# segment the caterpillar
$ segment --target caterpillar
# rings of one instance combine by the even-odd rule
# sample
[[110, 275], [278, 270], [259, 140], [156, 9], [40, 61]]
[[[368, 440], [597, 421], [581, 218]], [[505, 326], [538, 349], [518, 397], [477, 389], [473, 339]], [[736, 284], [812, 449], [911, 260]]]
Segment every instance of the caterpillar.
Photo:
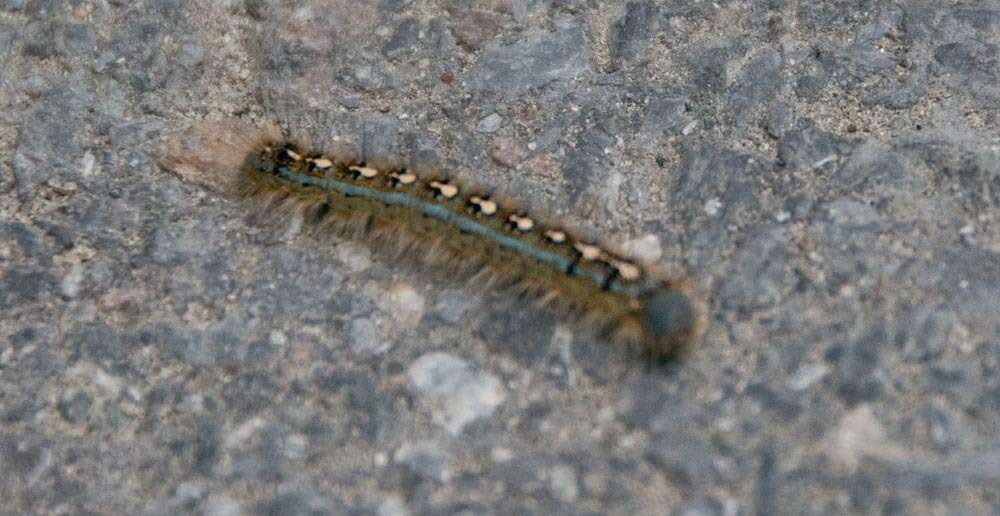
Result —
[[549, 222], [514, 202], [458, 180], [455, 175], [439, 172], [418, 174], [403, 167], [379, 167], [289, 138], [273, 125], [257, 128], [242, 121], [203, 125], [168, 135], [160, 153], [162, 166], [182, 179], [251, 203], [267, 218], [280, 219], [293, 209], [319, 233], [366, 241], [392, 260], [404, 259], [428, 264], [452, 277], [459, 277], [480, 288], [509, 290], [513, 295], [528, 298], [596, 329], [603, 338], [634, 345], [650, 360], [669, 361], [685, 356], [703, 331], [704, 309], [689, 281], [642, 264], [561, 225]]

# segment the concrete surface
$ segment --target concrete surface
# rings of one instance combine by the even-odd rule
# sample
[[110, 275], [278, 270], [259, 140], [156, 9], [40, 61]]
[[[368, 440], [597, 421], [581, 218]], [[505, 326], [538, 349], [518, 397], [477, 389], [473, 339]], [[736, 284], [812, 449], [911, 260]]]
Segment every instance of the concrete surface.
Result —
[[[1000, 8], [994, 1], [754, 0], [600, 2], [591, 0], [363, 1], [4, 0], [0, 2], [0, 466], [0, 514], [380, 514], [995, 514], [1000, 512]], [[238, 204], [181, 182], [157, 168], [155, 150], [163, 132], [189, 122], [230, 118], [279, 121], [369, 160], [453, 169], [690, 273], [711, 297], [710, 327], [694, 356], [679, 366], [649, 370], [558, 318], [388, 264], [360, 243], [319, 241], [295, 224], [255, 225]]]

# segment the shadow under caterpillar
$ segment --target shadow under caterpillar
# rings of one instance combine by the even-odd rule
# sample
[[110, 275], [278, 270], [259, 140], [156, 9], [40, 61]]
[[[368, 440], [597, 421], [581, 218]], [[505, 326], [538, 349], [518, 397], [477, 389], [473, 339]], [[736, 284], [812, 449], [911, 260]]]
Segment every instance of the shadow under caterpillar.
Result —
[[273, 128], [257, 129], [241, 123], [207, 124], [168, 136], [161, 151], [161, 165], [182, 178], [222, 193], [256, 201], [269, 217], [280, 217], [290, 209], [300, 213], [319, 231], [366, 241], [392, 258], [430, 264], [447, 275], [463, 278], [478, 288], [501, 288], [529, 298], [596, 328], [603, 337], [634, 344], [651, 360], [673, 360], [686, 354], [703, 331], [704, 308], [687, 281], [654, 270], [592, 241], [583, 239], [558, 224], [547, 223], [511, 201], [499, 199], [482, 189], [470, 187], [443, 173], [417, 175], [403, 168], [380, 169], [293, 141]]

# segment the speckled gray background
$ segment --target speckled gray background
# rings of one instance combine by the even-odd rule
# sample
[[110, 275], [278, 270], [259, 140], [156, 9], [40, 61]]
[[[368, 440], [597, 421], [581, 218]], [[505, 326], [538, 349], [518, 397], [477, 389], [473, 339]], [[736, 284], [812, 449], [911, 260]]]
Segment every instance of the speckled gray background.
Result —
[[[752, 0], [599, 2], [595, 0], [365, 1], [0, 0], [0, 514], [685, 514], [987, 514], [1000, 512], [1000, 67], [1000, 8], [995, 1]], [[640, 255], [689, 270], [711, 298], [710, 327], [692, 358], [681, 366], [649, 370], [556, 318], [389, 264], [359, 243], [316, 240], [294, 220], [268, 225], [252, 223], [238, 204], [183, 183], [156, 167], [156, 144], [165, 132], [192, 122], [232, 118], [281, 121], [370, 160], [451, 169], [624, 243]]]

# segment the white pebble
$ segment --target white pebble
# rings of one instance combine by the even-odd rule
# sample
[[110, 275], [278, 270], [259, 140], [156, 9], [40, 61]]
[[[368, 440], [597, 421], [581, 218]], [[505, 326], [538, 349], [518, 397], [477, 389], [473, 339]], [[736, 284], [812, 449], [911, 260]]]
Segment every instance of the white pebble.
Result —
[[707, 201], [704, 206], [704, 211], [710, 216], [714, 216], [718, 215], [720, 209], [722, 208], [723, 204], [720, 200], [716, 198], [712, 198]]
[[560, 500], [567, 503], [571, 503], [577, 499], [579, 491], [576, 472], [573, 468], [567, 465], [558, 465], [551, 470], [549, 476], [549, 488], [553, 495]]
[[791, 376], [787, 383], [788, 387], [794, 391], [801, 391], [806, 389], [826, 376], [829, 371], [827, 366], [820, 364], [809, 364], [801, 367]]
[[477, 127], [477, 131], [485, 133], [492, 133], [499, 129], [504, 119], [498, 113], [493, 113], [479, 121]]
[[61, 285], [61, 290], [64, 297], [68, 299], [76, 298], [80, 292], [82, 283], [84, 279], [84, 267], [80, 264], [74, 264], [62, 280]]
[[623, 251], [630, 257], [642, 263], [653, 263], [658, 261], [662, 256], [662, 247], [659, 238], [654, 234], [647, 234], [628, 241], [623, 247]]
[[349, 345], [351, 350], [355, 353], [363, 355], [371, 355], [380, 354], [389, 348], [389, 341], [380, 341], [377, 329], [373, 321], [368, 318], [355, 318], [351, 323], [349, 333]]
[[423, 296], [412, 287], [406, 284], [399, 284], [391, 289], [389, 298], [393, 304], [391, 311], [397, 320], [404, 326], [412, 327], [417, 325], [423, 316], [425, 309], [425, 300]]
[[434, 421], [445, 428], [451, 435], [459, 435], [467, 424], [477, 419], [491, 415], [506, 398], [506, 392], [498, 378], [491, 374], [476, 370], [466, 361], [444, 352], [432, 352], [422, 356], [409, 367], [407, 375], [414, 390], [423, 395], [430, 405]]
[[287, 337], [282, 331], [278, 330], [272, 330], [269, 335], [269, 343], [276, 347], [284, 347], [287, 343]]

